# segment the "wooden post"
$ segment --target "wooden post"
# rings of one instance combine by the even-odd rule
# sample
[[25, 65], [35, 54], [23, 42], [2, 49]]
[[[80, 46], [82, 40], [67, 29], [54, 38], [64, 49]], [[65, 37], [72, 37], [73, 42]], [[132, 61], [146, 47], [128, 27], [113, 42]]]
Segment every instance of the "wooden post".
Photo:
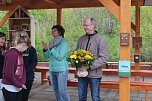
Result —
[[62, 8], [57, 8], [57, 24], [60, 25], [62, 24]]
[[[139, 5], [140, 1], [141, 0], [137, 0], [136, 3], [136, 18], [135, 16], [136, 20], [135, 19], [136, 23], [136, 28], [135, 37], [140, 37], [140, 3]], [[135, 68], [136, 70], [140, 70], [140, 62], [135, 62]], [[139, 55], [140, 53], [140, 47], [136, 48], [135, 49], [135, 54]]]
[[[120, 0], [120, 7], [113, 2], [115, 1], [109, 0], [98, 0], [115, 16], [119, 21], [120, 19], [120, 29], [121, 27], [120, 32], [123, 33], [129, 33], [129, 40], [130, 38], [130, 34], [131, 26], [132, 24], [132, 27], [135, 31], [135, 25], [132, 23], [131, 22], [130, 12], [131, 8], [131, 0]], [[119, 101], [130, 101], [130, 78], [128, 77], [125, 78], [121, 77], [119, 79]], [[127, 46], [120, 46], [120, 60], [126, 60], [130, 61], [130, 40], [129, 41], [129, 45]]]
[[[120, 32], [123, 33], [129, 33], [129, 38], [130, 38], [131, 22], [131, 13], [130, 15], [131, 7], [131, 0], [120, 0]], [[130, 77], [120, 77], [119, 80], [119, 101], [130, 101]], [[129, 45], [125, 46], [120, 46], [120, 60], [125, 60], [130, 61], [130, 39], [129, 41]]]

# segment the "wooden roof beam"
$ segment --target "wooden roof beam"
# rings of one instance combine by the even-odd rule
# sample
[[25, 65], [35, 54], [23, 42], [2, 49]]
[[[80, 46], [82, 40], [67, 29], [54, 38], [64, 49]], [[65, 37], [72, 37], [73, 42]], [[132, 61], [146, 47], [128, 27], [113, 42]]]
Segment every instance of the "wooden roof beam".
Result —
[[[90, 0], [64, 0], [64, 3], [86, 3], [88, 1], [92, 1]], [[99, 1], [97, 0], [92, 0], [95, 1]]]
[[90, 3], [94, 0], [88, 0], [87, 3]]
[[42, 0], [51, 4], [56, 4], [56, 3], [49, 0]]
[[60, 0], [47, 0], [53, 2], [57, 4], [59, 4], [63, 3], [63, 0], [62, 1]]
[[1, 5], [0, 3], [0, 11], [7, 10], [11, 9], [17, 6], [18, 5], [20, 5], [25, 8], [29, 10], [32, 9], [49, 9], [64, 8], [81, 8], [96, 7], [102, 7], [103, 5], [99, 3], [78, 3], [74, 4], [76, 3], [70, 3], [62, 5], [64, 4], [53, 4], [45, 2], [43, 0], [41, 1], [40, 2], [35, 4], [27, 3], [18, 3], [9, 5], [5, 6], [7, 5]]

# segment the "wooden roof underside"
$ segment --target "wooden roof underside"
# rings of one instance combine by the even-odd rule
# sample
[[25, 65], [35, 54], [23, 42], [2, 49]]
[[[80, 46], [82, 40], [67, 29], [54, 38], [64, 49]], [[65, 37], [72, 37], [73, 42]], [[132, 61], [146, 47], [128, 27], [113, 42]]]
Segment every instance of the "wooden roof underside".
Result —
[[[94, 7], [103, 7], [103, 6], [99, 0], [12, 0], [11, 3], [0, 3], [0, 11], [9, 10], [10, 10], [18, 6], [19, 5], [20, 5], [25, 8], [28, 9], [48, 9], [63, 8], [79, 8]], [[113, 0], [119, 7], [120, 4], [120, 0]], [[131, 1], [132, 6], [135, 6], [136, 4], [136, 0], [131, 0], [132, 2]], [[140, 5], [144, 5], [144, 0], [140, 0]]]

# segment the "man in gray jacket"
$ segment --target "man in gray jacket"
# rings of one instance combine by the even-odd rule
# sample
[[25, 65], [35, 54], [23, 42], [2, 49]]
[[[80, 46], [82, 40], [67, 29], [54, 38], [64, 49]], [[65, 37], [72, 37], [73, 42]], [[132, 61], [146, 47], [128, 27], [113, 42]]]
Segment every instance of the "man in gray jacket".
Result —
[[81, 49], [93, 52], [95, 55], [95, 59], [93, 63], [89, 68], [83, 67], [78, 67], [78, 70], [86, 70], [88, 71], [88, 75], [85, 77], [78, 77], [78, 89], [79, 101], [87, 101], [87, 92], [88, 84], [89, 84], [91, 89], [91, 93], [92, 101], [100, 101], [100, 83], [102, 75], [102, 69], [103, 65], [107, 62], [108, 58], [108, 54], [107, 45], [103, 38], [101, 37], [95, 29], [96, 25], [96, 22], [94, 18], [86, 18], [83, 23], [83, 27], [86, 33], [86, 34], [80, 37], [78, 41], [77, 48], [77, 49]]

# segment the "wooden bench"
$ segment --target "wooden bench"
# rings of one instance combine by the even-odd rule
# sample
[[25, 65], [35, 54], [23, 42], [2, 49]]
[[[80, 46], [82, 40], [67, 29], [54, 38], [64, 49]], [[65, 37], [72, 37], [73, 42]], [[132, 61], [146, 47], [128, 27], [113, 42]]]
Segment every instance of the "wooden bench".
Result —
[[[145, 96], [145, 101], [148, 101], [148, 91], [151, 90], [152, 90], [152, 82], [136, 81], [131, 81], [130, 84], [130, 89], [133, 90], [142, 90], [146, 91]], [[114, 81], [108, 80], [101, 80], [101, 82], [100, 87], [103, 88], [119, 89], [119, 81], [116, 81], [112, 80]], [[152, 76], [152, 71], [146, 70], [131, 70], [131, 76], [137, 76], [148, 77]], [[118, 76], [118, 69], [103, 69], [103, 75]], [[77, 78], [70, 78], [68, 81], [68, 86], [77, 87], [78, 85], [78, 83]], [[70, 73], [74, 73], [74, 70], [70, 70], [69, 69]]]
[[45, 84], [43, 83], [47, 82], [48, 78], [47, 80], [47, 72], [49, 71], [49, 67], [46, 67], [42, 66], [44, 67], [38, 66], [37, 65], [34, 71], [36, 72], [40, 72], [41, 74], [41, 84]]

